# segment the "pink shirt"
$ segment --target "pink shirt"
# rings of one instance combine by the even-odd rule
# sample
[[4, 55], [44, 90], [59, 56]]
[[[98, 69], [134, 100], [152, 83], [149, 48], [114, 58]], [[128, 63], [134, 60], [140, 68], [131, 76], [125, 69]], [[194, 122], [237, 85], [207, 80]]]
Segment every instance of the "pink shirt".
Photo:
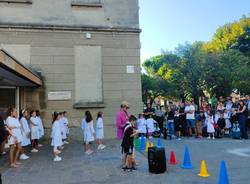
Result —
[[117, 139], [122, 139], [123, 137], [123, 128], [124, 126], [128, 120], [128, 116], [126, 112], [124, 110], [120, 109], [116, 114], [116, 119], [117, 135]]

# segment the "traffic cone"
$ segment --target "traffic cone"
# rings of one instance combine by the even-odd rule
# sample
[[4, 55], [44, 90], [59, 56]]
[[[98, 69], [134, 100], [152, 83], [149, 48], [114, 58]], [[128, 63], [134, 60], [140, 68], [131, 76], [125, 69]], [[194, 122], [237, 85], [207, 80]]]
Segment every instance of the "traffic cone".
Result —
[[184, 158], [183, 163], [181, 167], [184, 169], [193, 169], [193, 165], [192, 167], [190, 156], [188, 147], [186, 147], [185, 150]]
[[176, 165], [177, 163], [175, 156], [174, 151], [171, 151], [170, 156], [169, 164], [172, 165]]
[[145, 152], [148, 152], [148, 148], [150, 147], [150, 143], [148, 142], [146, 143]]
[[218, 184], [229, 184], [229, 182], [226, 166], [224, 159], [222, 162], [221, 160], [220, 172]]
[[207, 170], [206, 164], [204, 159], [203, 161], [202, 159], [201, 164], [200, 173], [198, 175], [202, 177], [209, 177], [210, 175]]
[[159, 137], [157, 140], [157, 146], [158, 148], [162, 147], [161, 140]]
[[140, 136], [140, 150], [143, 151], [145, 150], [146, 144], [146, 139], [143, 135], [141, 138]]

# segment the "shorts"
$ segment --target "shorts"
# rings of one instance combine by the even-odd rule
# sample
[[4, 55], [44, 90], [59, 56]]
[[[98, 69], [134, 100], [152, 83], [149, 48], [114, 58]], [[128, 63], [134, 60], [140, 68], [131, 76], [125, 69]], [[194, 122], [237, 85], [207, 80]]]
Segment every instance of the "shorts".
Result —
[[133, 150], [134, 150], [133, 146], [129, 147], [122, 147], [122, 154], [131, 155], [133, 155]]
[[195, 120], [193, 119], [187, 119], [187, 128], [194, 128], [195, 126]]

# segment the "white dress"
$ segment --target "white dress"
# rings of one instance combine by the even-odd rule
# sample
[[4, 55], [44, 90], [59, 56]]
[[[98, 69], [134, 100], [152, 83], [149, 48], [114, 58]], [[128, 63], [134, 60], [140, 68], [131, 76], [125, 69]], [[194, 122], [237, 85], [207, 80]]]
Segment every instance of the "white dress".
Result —
[[10, 135], [8, 139], [8, 144], [11, 145], [18, 143], [20, 143], [21, 142], [23, 137], [22, 136], [21, 130], [21, 126], [18, 119], [13, 117], [11, 117], [9, 116], [6, 120], [6, 124], [11, 130], [13, 135]]
[[143, 118], [144, 119], [139, 119], [138, 122], [138, 126], [137, 126], [139, 134], [140, 133], [146, 134], [147, 129], [146, 131], [147, 124], [146, 120]]
[[60, 122], [61, 121], [57, 120], [53, 123], [52, 127], [52, 131], [51, 136], [52, 137], [51, 146], [52, 146], [56, 147], [61, 146], [63, 145], [62, 138], [61, 129]]
[[60, 123], [62, 134], [62, 139], [67, 139], [67, 130], [66, 123], [67, 123], [65, 118], [63, 117], [59, 120], [60, 122]]
[[85, 117], [82, 122], [82, 126], [84, 138], [85, 143], [88, 144], [90, 142], [94, 141], [94, 135], [95, 131], [94, 130], [93, 121], [92, 121], [88, 123], [86, 122]]
[[156, 123], [154, 119], [152, 118], [150, 118], [146, 120], [146, 122], [148, 130], [149, 133], [153, 133], [155, 130], [154, 122], [155, 123]]
[[39, 123], [38, 127], [39, 131], [39, 139], [43, 137], [44, 135], [44, 128], [42, 120], [39, 116], [35, 117], [37, 118]]
[[26, 146], [31, 144], [30, 137], [30, 132], [31, 132], [27, 119], [24, 117], [23, 116], [20, 120], [21, 128], [22, 137], [23, 137], [22, 139], [21, 146]]
[[66, 134], [69, 134], [69, 127], [68, 129], [69, 122], [67, 117], [62, 117], [62, 118], [64, 121], [65, 128], [66, 132]]
[[213, 123], [214, 123], [213, 120], [214, 119], [209, 119], [209, 118], [205, 120], [205, 122], [207, 126], [207, 132], [210, 133], [214, 133], [215, 131]]
[[31, 134], [31, 138], [32, 140], [37, 139], [41, 138], [40, 137], [39, 129], [39, 125], [40, 123], [38, 118], [36, 117], [32, 117], [30, 118], [31, 124], [30, 122]]
[[103, 119], [102, 118], [98, 118], [96, 122], [96, 139], [103, 139], [104, 138], [104, 134]]

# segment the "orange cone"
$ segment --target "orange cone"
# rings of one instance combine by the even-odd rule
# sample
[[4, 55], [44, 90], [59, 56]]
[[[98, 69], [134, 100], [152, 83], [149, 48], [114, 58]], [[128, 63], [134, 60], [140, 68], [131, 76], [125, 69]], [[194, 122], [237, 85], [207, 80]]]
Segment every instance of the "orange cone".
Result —
[[176, 165], [177, 163], [175, 156], [174, 151], [171, 151], [169, 163], [171, 165]]

